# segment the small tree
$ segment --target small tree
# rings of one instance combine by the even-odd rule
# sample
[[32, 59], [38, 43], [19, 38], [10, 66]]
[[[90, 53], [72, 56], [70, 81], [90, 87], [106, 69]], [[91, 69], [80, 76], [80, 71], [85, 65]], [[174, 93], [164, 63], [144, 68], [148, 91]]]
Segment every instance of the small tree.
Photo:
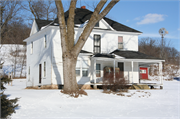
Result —
[[6, 76], [5, 76], [1, 78], [1, 89], [3, 92], [0, 93], [1, 97], [1, 116], [0, 114], [1, 118], [8, 118], [6, 117], [11, 116], [12, 113], [15, 113], [15, 108], [19, 105], [17, 104], [16, 104], [18, 100], [18, 98], [13, 99], [9, 99], [7, 98], [8, 96], [4, 94], [4, 91], [6, 88], [5, 89], [4, 84], [6, 84], [10, 82], [12, 80], [10, 79]]

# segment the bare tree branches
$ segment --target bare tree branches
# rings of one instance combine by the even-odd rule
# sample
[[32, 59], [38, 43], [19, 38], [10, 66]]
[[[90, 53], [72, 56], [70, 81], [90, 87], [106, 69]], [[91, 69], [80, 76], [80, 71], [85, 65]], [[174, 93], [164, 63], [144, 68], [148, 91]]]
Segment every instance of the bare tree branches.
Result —
[[31, 16], [28, 18], [29, 20], [38, 19], [52, 20], [52, 19], [56, 18], [57, 12], [56, 12], [57, 10], [55, 4], [55, 2], [51, 0], [46, 1], [44, 0], [27, 0], [29, 1], [24, 1], [21, 7], [25, 10], [29, 12], [33, 15], [33, 17]]
[[4, 34], [10, 30], [11, 29], [7, 29], [7, 26], [9, 22], [13, 19], [15, 20], [15, 18], [17, 14], [17, 12], [21, 9], [20, 6], [21, 2], [17, 0], [7, 0], [3, 1], [0, 1], [0, 11], [1, 9], [0, 22], [1, 32], [0, 36], [1, 34], [0, 41], [0, 45], [2, 42], [3, 37], [4, 39]]

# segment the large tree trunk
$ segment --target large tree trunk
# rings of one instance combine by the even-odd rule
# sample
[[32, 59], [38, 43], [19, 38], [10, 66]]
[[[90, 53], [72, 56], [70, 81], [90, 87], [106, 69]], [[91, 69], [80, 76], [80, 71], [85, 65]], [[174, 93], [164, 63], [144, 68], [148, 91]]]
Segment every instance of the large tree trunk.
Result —
[[64, 87], [63, 89], [64, 93], [76, 93], [77, 91], [77, 94], [79, 90], [76, 79], [76, 75], [75, 71], [77, 59], [76, 57], [72, 57], [74, 56], [69, 53], [67, 54], [64, 53], [63, 62], [63, 75], [64, 83]]
[[61, 38], [61, 43], [63, 58], [63, 74], [64, 84], [64, 88], [63, 92], [65, 93], [69, 93], [73, 94], [75, 93], [79, 93], [78, 85], [76, 79], [76, 75], [75, 71], [77, 58], [81, 50], [90, 34], [94, 27], [96, 23], [104, 17], [119, 0], [111, 0], [111, 1], [105, 8], [102, 12], [100, 12], [107, 1], [108, 0], [101, 0], [97, 6], [89, 21], [87, 25], [80, 36], [76, 44], [74, 46], [74, 20], [76, 4], [77, 0], [71, 0], [70, 6], [69, 9], [69, 16], [67, 22], [67, 26], [65, 23], [64, 11], [62, 1], [60, 0], [55, 0], [58, 13], [58, 15], [57, 13], [59, 25]]

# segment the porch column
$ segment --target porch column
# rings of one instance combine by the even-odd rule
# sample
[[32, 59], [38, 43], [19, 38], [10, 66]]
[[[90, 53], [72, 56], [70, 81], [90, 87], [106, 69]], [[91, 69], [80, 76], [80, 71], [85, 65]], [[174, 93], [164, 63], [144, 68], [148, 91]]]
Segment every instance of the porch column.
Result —
[[96, 80], [96, 59], [94, 59], [94, 66], [93, 73], [94, 85], [94, 89], [97, 89]]
[[162, 70], [162, 62], [159, 62], [159, 74], [160, 84], [163, 85]]
[[131, 61], [131, 65], [132, 71], [132, 83], [134, 83], [133, 78], [133, 61]]
[[115, 80], [115, 58], [114, 60], [114, 82]]

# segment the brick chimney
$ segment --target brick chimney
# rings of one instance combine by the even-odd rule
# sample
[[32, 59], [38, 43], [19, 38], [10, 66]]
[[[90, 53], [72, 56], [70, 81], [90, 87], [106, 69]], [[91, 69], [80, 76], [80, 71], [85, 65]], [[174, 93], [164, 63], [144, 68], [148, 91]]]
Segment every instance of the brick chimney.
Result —
[[86, 6], [81, 6], [81, 9], [86, 9]]

